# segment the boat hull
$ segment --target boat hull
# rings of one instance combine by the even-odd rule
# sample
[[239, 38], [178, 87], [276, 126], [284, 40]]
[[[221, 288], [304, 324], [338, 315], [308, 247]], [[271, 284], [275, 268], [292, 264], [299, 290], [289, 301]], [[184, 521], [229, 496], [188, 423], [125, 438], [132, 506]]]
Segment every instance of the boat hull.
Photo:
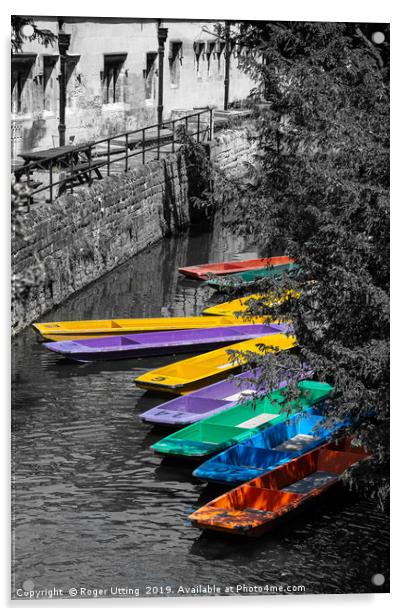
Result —
[[192, 524], [200, 529], [255, 537], [262, 536], [272, 528], [277, 522], [285, 520], [290, 515], [329, 490], [340, 482], [341, 476], [346, 470], [370, 457], [369, 453], [358, 447], [352, 447], [350, 439], [343, 438], [338, 444], [328, 443], [250, 481], [216, 498], [193, 513], [189, 517]]
[[[249, 396], [256, 393], [253, 383], [249, 380], [256, 378], [257, 372], [251, 370], [240, 374], [236, 379], [226, 379], [193, 392], [169, 401], [143, 413], [140, 418], [143, 422], [154, 425], [176, 426], [180, 427], [192, 424], [238, 404], [244, 396]], [[284, 382], [280, 386], [284, 386]]]
[[277, 467], [318, 447], [326, 442], [345, 425], [344, 421], [338, 421], [328, 427], [323, 427], [323, 417], [319, 415], [317, 409], [312, 409], [307, 412], [308, 417], [300, 417], [297, 421], [284, 422], [264, 430], [253, 437], [236, 445], [213, 457], [195, 470], [193, 475], [202, 481], [221, 484], [234, 485], [245, 483]]
[[264, 322], [264, 318], [252, 318], [248, 320], [239, 319], [235, 317], [225, 316], [208, 317], [204, 316], [188, 317], [149, 318], [127, 319], [88, 320], [80, 321], [67, 321], [43, 323], [35, 323], [31, 326], [43, 339], [51, 341], [72, 340], [140, 333], [146, 332], [173, 331], [187, 329], [196, 329], [222, 327], [237, 325], [260, 324]]
[[229, 351], [245, 352], [249, 351], [262, 354], [266, 353], [265, 349], [259, 350], [264, 345], [275, 347], [266, 352], [277, 352], [290, 349], [296, 345], [295, 337], [280, 333], [275, 333], [232, 345], [179, 362], [164, 366], [146, 373], [135, 379], [136, 385], [141, 388], [156, 391], [167, 391], [175, 393], [188, 393], [216, 381], [220, 380], [232, 372], [237, 370], [248, 361], [247, 357], [240, 357], [240, 364], [237, 358], [232, 358]]
[[266, 325], [240, 325], [215, 328], [209, 328], [152, 333], [122, 336], [111, 336], [103, 338], [84, 339], [79, 341], [74, 340], [44, 343], [44, 346], [50, 350], [73, 360], [81, 362], [104, 361], [156, 356], [183, 353], [196, 353], [200, 351], [207, 351], [245, 340], [249, 340], [268, 333], [287, 330], [285, 325], [270, 327]]
[[274, 267], [250, 270], [236, 274], [232, 274], [228, 276], [219, 278], [218, 277], [208, 280], [206, 284], [214, 288], [236, 287], [244, 283], [251, 283], [264, 278], [276, 278], [281, 277], [284, 273], [299, 269], [298, 265], [294, 263], [287, 263], [289, 264], [278, 265]]
[[179, 268], [180, 273], [187, 277], [200, 280], [205, 280], [210, 275], [215, 275], [222, 276], [245, 271], [286, 264], [295, 262], [287, 256], [278, 256], [276, 257], [253, 259], [242, 261], [233, 261], [208, 264], [204, 264]]
[[218, 413], [214, 416], [197, 422], [162, 439], [150, 447], [161, 456], [183, 456], [187, 458], [202, 459], [248, 439], [266, 428], [284, 421], [288, 418], [289, 413], [297, 413], [305, 409], [310, 409], [318, 402], [322, 401], [331, 394], [332, 388], [327, 384], [310, 381], [301, 381], [298, 386], [302, 393], [299, 401], [294, 401], [286, 405], [285, 401], [284, 390], [277, 390], [271, 393], [268, 397], [255, 401], [254, 406], [251, 401], [240, 404]]
[[264, 295], [260, 294], [254, 294], [219, 304], [207, 308], [202, 311], [202, 314], [212, 316], [234, 316], [238, 313], [247, 311], [248, 307], [247, 305], [250, 300], [259, 300], [263, 299], [268, 306], [280, 305], [290, 298], [299, 298], [299, 293], [292, 290], [288, 290], [283, 297], [279, 298], [278, 297], [266, 299]]

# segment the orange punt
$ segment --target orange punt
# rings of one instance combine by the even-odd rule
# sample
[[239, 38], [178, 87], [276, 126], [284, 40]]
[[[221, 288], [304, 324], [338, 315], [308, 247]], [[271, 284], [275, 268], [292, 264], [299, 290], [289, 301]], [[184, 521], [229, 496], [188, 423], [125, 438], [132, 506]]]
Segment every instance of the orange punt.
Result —
[[340, 481], [341, 475], [352, 466], [370, 457], [364, 448], [352, 446], [350, 438], [343, 438], [336, 444], [330, 443], [304, 455], [234, 489], [213, 500], [193, 513], [189, 517], [193, 525], [203, 529], [250, 536], [260, 536], [270, 530], [277, 521], [302, 506], [307, 502], [325, 492]]
[[286, 265], [294, 262], [295, 261], [287, 256], [278, 256], [274, 257], [237, 261], [214, 263], [204, 264], [179, 268], [179, 272], [187, 277], [204, 280], [210, 275], [218, 275], [216, 276], [231, 274], [281, 265]]

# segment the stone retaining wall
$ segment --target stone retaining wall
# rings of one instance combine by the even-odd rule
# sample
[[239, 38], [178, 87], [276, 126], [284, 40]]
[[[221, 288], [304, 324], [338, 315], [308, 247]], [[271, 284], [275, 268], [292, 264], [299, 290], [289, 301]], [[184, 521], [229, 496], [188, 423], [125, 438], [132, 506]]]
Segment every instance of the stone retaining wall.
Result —
[[213, 164], [221, 170], [228, 176], [234, 178], [241, 178], [247, 174], [249, 166], [254, 164], [254, 156], [257, 150], [256, 140], [253, 133], [253, 128], [249, 120], [243, 126], [225, 129], [215, 134], [211, 146], [210, 154]]
[[[147, 163], [120, 175], [108, 177], [94, 183], [91, 187], [77, 188], [73, 194], [64, 195], [51, 204], [35, 204], [23, 219], [26, 232], [24, 239], [14, 240], [12, 247], [12, 263], [15, 291], [12, 310], [12, 331], [16, 333], [76, 292], [166, 235], [175, 234], [190, 224], [188, 173], [184, 156], [179, 152], [161, 160]], [[249, 143], [244, 128], [223, 131], [216, 135], [210, 147], [210, 156], [228, 173], [241, 173], [247, 160], [251, 160], [254, 145]], [[155, 272], [145, 272], [153, 281]]]
[[16, 332], [71, 295], [164, 236], [172, 234], [188, 226], [189, 222], [187, 175], [185, 161], [180, 154], [173, 154], [162, 160], [147, 163], [119, 176], [107, 177], [89, 187], [76, 189], [73, 195], [64, 195], [51, 204], [35, 204], [23, 219], [26, 232], [26, 238], [14, 241], [12, 248], [12, 267], [16, 282], [32, 284], [22, 296], [19, 292], [12, 306], [12, 329]]

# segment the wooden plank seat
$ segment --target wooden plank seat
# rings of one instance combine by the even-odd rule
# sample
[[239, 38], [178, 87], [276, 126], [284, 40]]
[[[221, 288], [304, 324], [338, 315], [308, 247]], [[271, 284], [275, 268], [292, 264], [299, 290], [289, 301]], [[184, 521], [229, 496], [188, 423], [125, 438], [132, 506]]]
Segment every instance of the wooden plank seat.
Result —
[[90, 163], [88, 161], [80, 162], [76, 164], [72, 168], [74, 172], [80, 172], [84, 174], [89, 171], [96, 171], [98, 177], [102, 177], [100, 173], [99, 167], [105, 166], [109, 160], [107, 158], [101, 159], [98, 158], [98, 160], [91, 160]]
[[70, 175], [63, 180], [59, 186], [58, 195], [62, 194], [67, 188], [67, 187], [74, 186], [76, 181], [80, 184], [91, 181], [92, 172], [95, 172], [97, 179], [103, 179], [103, 176], [99, 168], [107, 164], [107, 159], [99, 159], [97, 160], [91, 160], [91, 162], [79, 162], [72, 167], [73, 174], [72, 178]]
[[[116, 147], [110, 149], [110, 156], [115, 155], [124, 154], [126, 151], [126, 147]], [[105, 157], [109, 154], [107, 149], [103, 149], [103, 150], [96, 151], [92, 153], [93, 158], [96, 158]], [[122, 146], [123, 144], [120, 142], [118, 145]], [[110, 161], [113, 162], [115, 161]]]
[[[129, 136], [127, 142], [128, 148], [131, 150], [138, 148], [142, 149], [143, 143], [142, 133], [138, 133], [133, 136]], [[156, 131], [152, 132], [146, 132], [144, 139], [144, 144], [149, 146], [154, 143], [158, 143], [158, 136]], [[163, 129], [160, 133], [160, 143], [171, 141], [173, 136], [172, 132], [167, 129]], [[125, 147], [126, 142], [124, 136], [123, 138], [111, 140], [113, 145]]]

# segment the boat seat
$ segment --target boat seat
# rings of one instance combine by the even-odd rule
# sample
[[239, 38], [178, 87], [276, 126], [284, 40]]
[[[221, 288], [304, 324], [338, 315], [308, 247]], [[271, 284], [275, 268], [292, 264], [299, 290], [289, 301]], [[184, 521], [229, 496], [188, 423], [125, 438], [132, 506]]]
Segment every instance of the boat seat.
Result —
[[330, 472], [318, 471], [307, 476], [302, 479], [283, 488], [279, 491], [285, 492], [302, 494], [306, 494], [327, 484], [337, 479], [338, 478], [338, 474]]
[[273, 450], [278, 451], [299, 451], [313, 442], [316, 442], [320, 440], [320, 438], [307, 434], [297, 434], [297, 435], [287, 440], [273, 448]]
[[248, 507], [249, 508], [246, 508], [242, 511], [249, 513], [253, 515], [254, 514], [263, 517], [266, 515], [264, 514], [268, 514], [271, 512], [267, 511]]

